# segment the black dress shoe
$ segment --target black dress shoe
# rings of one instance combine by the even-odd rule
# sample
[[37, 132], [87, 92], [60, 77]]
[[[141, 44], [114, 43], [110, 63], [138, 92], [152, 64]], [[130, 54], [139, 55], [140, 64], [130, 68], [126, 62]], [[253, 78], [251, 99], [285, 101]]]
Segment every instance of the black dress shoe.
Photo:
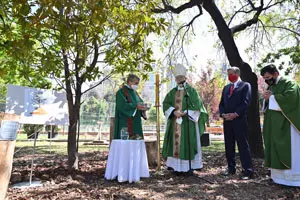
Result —
[[228, 176], [233, 175], [236, 173], [236, 169], [227, 169], [223, 174], [224, 176]]
[[240, 178], [240, 180], [248, 180], [253, 179], [254, 175], [254, 173], [249, 171], [245, 172], [243, 172], [243, 174]]
[[184, 172], [181, 172], [173, 171], [173, 174], [176, 176], [180, 176], [184, 175]]
[[175, 170], [171, 167], [167, 167], [167, 170], [172, 171], [173, 171]]

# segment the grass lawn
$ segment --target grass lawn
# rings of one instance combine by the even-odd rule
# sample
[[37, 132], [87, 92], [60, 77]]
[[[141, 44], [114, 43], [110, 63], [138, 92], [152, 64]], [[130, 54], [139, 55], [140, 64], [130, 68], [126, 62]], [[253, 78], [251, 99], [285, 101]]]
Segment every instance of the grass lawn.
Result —
[[[50, 148], [52, 154], [65, 155], [67, 155], [67, 141], [63, 142], [58, 142], [52, 141], [50, 144], [50, 141], [44, 141], [48, 139], [46, 134], [41, 134], [38, 138], [37, 142], [36, 143], [36, 154], [50, 154]], [[35, 140], [31, 139], [26, 141], [27, 137], [25, 134], [18, 134], [16, 143], [15, 152], [17, 152], [16, 155], [21, 154], [32, 154], [33, 151], [34, 141]], [[79, 142], [79, 153], [91, 152], [96, 151], [103, 151], [108, 150], [108, 146], [106, 145], [85, 145], [86, 142]], [[67, 140], [67, 135], [57, 135], [59, 136], [55, 139], [63, 140]], [[88, 139], [94, 139], [96, 137], [91, 135]], [[83, 139], [87, 139], [88, 138], [86, 138], [82, 136], [81, 138]], [[51, 148], [50, 146], [51, 143]]]
[[224, 141], [212, 141], [210, 146], [206, 147], [202, 147], [202, 151], [205, 152], [225, 152], [225, 146]]
[[[27, 139], [25, 134], [19, 134], [17, 138], [16, 146], [15, 151], [17, 151], [16, 155], [17, 154], [19, 153], [24, 154], [22, 153], [30, 154], [33, 152], [33, 148], [34, 142], [32, 139], [27, 141], [23, 141]], [[47, 135], [43, 134], [41, 135], [40, 135], [36, 143], [36, 154], [50, 154], [50, 142], [44, 140], [48, 139]], [[108, 151], [108, 145], [85, 145], [86, 142], [79, 142], [79, 153], [83, 153], [97, 151]], [[56, 142], [52, 141], [51, 144], [51, 153], [54, 154], [63, 155], [67, 155], [67, 142]], [[210, 146], [206, 147], [202, 147], [202, 151], [205, 152], [224, 152], [225, 150], [224, 145], [224, 141], [212, 141]], [[65, 136], [60, 135], [57, 139], [63, 139], [67, 140], [66, 134]], [[161, 141], [161, 146], [162, 148], [163, 141]], [[84, 139], [83, 137], [80, 138]], [[21, 150], [19, 149], [22, 148]]]

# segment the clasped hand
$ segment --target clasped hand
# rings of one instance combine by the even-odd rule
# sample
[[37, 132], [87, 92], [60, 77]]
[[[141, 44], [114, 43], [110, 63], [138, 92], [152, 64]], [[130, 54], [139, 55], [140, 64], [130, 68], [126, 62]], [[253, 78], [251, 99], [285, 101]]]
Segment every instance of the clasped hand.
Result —
[[176, 110], [175, 109], [174, 114], [177, 118], [183, 117], [186, 113], [179, 111], [181, 110]]
[[228, 113], [226, 114], [222, 114], [222, 117], [226, 120], [232, 120], [236, 118], [237, 117], [239, 116], [235, 113]]
[[264, 90], [263, 96], [265, 100], [269, 100], [270, 96], [272, 95], [272, 91], [268, 90], [266, 90], [265, 92]]

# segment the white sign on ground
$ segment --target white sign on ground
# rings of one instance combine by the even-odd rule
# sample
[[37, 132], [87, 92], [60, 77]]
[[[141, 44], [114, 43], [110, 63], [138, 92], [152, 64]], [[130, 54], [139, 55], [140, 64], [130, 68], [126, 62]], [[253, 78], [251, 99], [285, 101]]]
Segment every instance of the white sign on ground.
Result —
[[20, 116], [20, 123], [27, 124], [38, 124], [61, 125], [66, 125], [69, 123], [68, 118], [68, 107], [65, 92], [61, 92], [53, 90], [40, 89], [22, 86], [8, 85], [7, 90], [6, 109], [6, 113], [15, 115]]

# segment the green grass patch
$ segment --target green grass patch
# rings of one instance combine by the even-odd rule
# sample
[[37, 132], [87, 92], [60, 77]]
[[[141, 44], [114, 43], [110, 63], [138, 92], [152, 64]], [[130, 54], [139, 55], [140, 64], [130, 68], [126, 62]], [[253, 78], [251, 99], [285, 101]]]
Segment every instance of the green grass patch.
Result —
[[[85, 140], [91, 140], [95, 139], [96, 135], [80, 134], [80, 139]], [[54, 140], [67, 140], [68, 136], [67, 134], [59, 134], [54, 138], [52, 139]], [[48, 138], [48, 134], [42, 133], [44, 134], [39, 134], [37, 140], [47, 140]], [[27, 135], [25, 134], [18, 134], [16, 140], [27, 140]]]
[[[50, 154], [50, 152], [53, 154], [63, 155], [67, 155], [67, 142], [52, 142], [50, 147], [50, 142], [41, 141], [37, 141], [36, 144], [36, 154]], [[32, 154], [33, 150], [34, 142], [33, 140], [31, 141], [25, 141], [27, 142], [21, 141], [17, 141], [16, 144], [15, 151], [19, 151], [15, 154], [18, 156], [18, 155], [27, 154]], [[97, 151], [103, 151], [108, 150], [108, 145], [84, 145], [84, 142], [79, 142], [79, 150], [78, 148], [79, 153], [83, 153]]]
[[202, 151], [205, 152], [225, 152], [225, 146], [224, 141], [211, 141], [211, 145], [207, 147], [202, 147]]
[[[50, 154], [50, 148], [52, 154], [65, 155], [67, 155], [67, 141], [61, 142], [56, 142], [52, 141], [51, 144], [51, 149], [50, 146], [50, 141], [44, 141], [48, 139], [48, 135], [46, 134], [40, 134], [38, 139], [36, 143], [36, 154]], [[33, 150], [34, 141], [31, 139], [32, 140], [27, 140], [27, 135], [25, 134], [18, 134], [17, 137], [15, 152], [22, 148], [19, 152], [16, 153], [16, 156], [19, 156], [23, 154], [32, 154]], [[97, 151], [108, 151], [108, 145], [85, 145], [85, 142], [79, 142], [79, 153], [83, 153]], [[207, 153], [212, 152], [225, 152], [225, 146], [224, 141], [211, 141], [211, 145], [207, 147], [202, 147], [202, 151]], [[67, 140], [67, 135], [59, 135], [54, 139], [57, 140]], [[84, 135], [80, 135], [80, 139], [93, 139], [96, 137], [94, 136], [88, 136], [88, 138]], [[161, 135], [161, 140], [160, 144], [162, 149], [163, 143], [163, 138]], [[28, 141], [23, 141], [26, 140]]]

